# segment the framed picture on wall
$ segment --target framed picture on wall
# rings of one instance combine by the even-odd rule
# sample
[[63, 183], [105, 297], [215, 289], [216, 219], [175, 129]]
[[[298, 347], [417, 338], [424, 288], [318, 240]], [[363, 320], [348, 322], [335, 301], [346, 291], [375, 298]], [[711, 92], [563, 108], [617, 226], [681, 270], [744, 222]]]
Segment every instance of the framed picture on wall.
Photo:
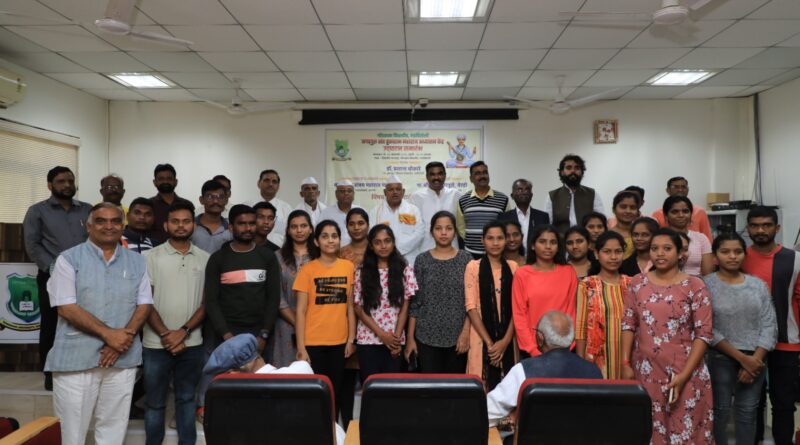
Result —
[[594, 120], [594, 144], [603, 144], [616, 143], [618, 139], [618, 122], [616, 119], [612, 120], [607, 119], [605, 120]]

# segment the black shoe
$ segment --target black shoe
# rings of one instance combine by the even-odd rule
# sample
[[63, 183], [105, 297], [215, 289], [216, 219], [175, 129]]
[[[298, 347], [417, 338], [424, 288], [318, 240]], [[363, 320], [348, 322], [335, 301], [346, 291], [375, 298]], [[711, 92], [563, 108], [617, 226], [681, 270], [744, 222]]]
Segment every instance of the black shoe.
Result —
[[143, 409], [138, 407], [138, 406], [133, 405], [130, 410], [129, 419], [144, 419], [144, 415], [145, 413]]
[[45, 379], [44, 386], [45, 390], [50, 391], [54, 390], [53, 389], [53, 384], [52, 373], [46, 372], [45, 375]]

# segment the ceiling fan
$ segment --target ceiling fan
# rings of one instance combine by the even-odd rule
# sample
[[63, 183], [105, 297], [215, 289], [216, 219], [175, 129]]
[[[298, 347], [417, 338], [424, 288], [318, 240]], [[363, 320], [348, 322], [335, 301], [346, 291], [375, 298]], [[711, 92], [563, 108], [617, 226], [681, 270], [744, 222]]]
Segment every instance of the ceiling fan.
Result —
[[209, 100], [204, 100], [204, 102], [214, 107], [225, 110], [228, 114], [236, 116], [254, 113], [259, 113], [292, 109], [297, 105], [293, 102], [244, 102], [239, 95], [240, 88], [238, 80], [235, 80], [235, 95], [228, 104], [221, 103]]
[[100, 30], [112, 34], [126, 36], [154, 41], [172, 45], [187, 46], [194, 45], [191, 41], [174, 37], [169, 35], [149, 32], [134, 31], [130, 23], [133, 13], [134, 7], [136, 0], [109, 0], [103, 19], [95, 20], [94, 24]]
[[565, 77], [562, 74], [556, 77], [558, 85], [558, 93], [554, 101], [540, 101], [532, 100], [515, 96], [505, 96], [505, 98], [514, 101], [525, 103], [534, 107], [547, 110], [556, 115], [564, 114], [574, 108], [584, 106], [601, 99], [608, 94], [619, 90], [622, 88], [614, 88], [587, 96], [570, 100], [566, 100], [562, 92], [562, 89]]
[[607, 20], [611, 21], [624, 20], [652, 21], [656, 25], [662, 25], [666, 26], [679, 24], [685, 21], [689, 16], [691, 11], [696, 11], [706, 6], [714, 0], [684, 0], [682, 5], [680, 0], [662, 0], [660, 8], [649, 14], [645, 13], [621, 12], [561, 12], [560, 15], [571, 17], [581, 20], [585, 19], [596, 20]]

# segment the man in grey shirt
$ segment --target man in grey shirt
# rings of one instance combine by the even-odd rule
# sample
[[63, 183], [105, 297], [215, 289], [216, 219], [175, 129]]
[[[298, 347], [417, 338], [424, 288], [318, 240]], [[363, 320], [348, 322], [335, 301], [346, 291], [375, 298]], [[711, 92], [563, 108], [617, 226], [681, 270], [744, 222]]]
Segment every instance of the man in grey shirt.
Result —
[[[23, 224], [25, 246], [29, 257], [35, 262], [39, 270], [37, 278], [38, 290], [38, 299], [40, 306], [40, 331], [39, 350], [40, 364], [44, 365], [47, 355], [53, 344], [57, 320], [57, 311], [51, 307], [46, 287], [52, 265], [60, 253], [85, 241], [88, 235], [85, 225], [92, 205], [73, 198], [76, 192], [74, 173], [69, 168], [57, 165], [47, 173], [48, 188], [51, 192], [50, 198], [32, 205], [27, 211]], [[52, 391], [52, 377], [50, 373], [45, 373], [45, 388]]]

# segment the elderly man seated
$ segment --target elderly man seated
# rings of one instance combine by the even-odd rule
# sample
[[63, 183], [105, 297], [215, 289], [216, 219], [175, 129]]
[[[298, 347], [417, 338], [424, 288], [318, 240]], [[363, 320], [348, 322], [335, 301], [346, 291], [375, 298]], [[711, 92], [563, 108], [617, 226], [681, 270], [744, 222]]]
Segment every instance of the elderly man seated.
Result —
[[[204, 373], [214, 375], [234, 371], [259, 374], [311, 374], [315, 373], [307, 361], [295, 361], [287, 367], [278, 368], [266, 363], [258, 351], [258, 345], [256, 337], [251, 334], [239, 334], [227, 340], [217, 347], [211, 355], [203, 370]], [[337, 445], [344, 444], [345, 432], [339, 425], [335, 423]]]
[[487, 407], [490, 426], [495, 426], [515, 409], [518, 397], [519, 390], [524, 381], [529, 378], [567, 378], [602, 379], [602, 375], [597, 366], [570, 352], [569, 348], [574, 338], [574, 331], [573, 322], [568, 315], [560, 311], [552, 310], [543, 315], [534, 331], [537, 345], [542, 355], [525, 359], [515, 365], [497, 387], [487, 395]]

